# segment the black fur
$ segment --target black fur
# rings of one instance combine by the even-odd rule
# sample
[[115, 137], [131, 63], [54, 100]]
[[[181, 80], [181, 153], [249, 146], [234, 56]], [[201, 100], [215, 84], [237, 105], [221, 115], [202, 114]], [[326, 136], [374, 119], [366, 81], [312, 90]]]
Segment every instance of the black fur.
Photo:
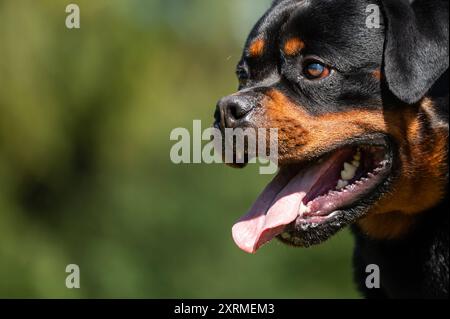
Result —
[[407, 103], [411, 104], [420, 100], [447, 69], [449, 64], [448, 49], [448, 39], [449, 35], [448, 24], [448, 8], [449, 4], [448, 0], [437, 0], [433, 1], [417, 0], [411, 5], [408, 0], [382, 0], [386, 23], [386, 37], [384, 63], [385, 76], [390, 89], [398, 98]]
[[[449, 288], [449, 224], [448, 183], [445, 198], [434, 208], [420, 214], [415, 228], [406, 237], [396, 240], [375, 240], [366, 236], [354, 225], [352, 229], [356, 239], [353, 259], [354, 267], [354, 277], [361, 292], [368, 298], [448, 298]], [[429, 1], [417, 0], [410, 4], [409, 0], [381, 0], [386, 26], [386, 38], [384, 56], [384, 72], [389, 89], [401, 101], [410, 104], [416, 102], [426, 95], [438, 105], [436, 109], [440, 121], [448, 122], [448, 58], [448, 0]], [[365, 281], [368, 275], [365, 268], [370, 264], [377, 264], [381, 271], [381, 289], [370, 289], [366, 287]]]
[[[354, 265], [354, 277], [361, 292], [368, 298], [447, 298], [449, 290], [449, 225], [448, 196], [439, 206], [422, 214], [416, 228], [406, 237], [399, 240], [373, 240], [361, 233], [357, 227], [351, 227], [356, 239], [353, 261]], [[381, 289], [368, 289], [365, 283], [367, 276], [366, 267], [371, 264], [379, 265]]]
[[[432, 100], [437, 117], [424, 124], [426, 130], [433, 130], [433, 121], [447, 124], [447, 142], [448, 144], [448, 0], [281, 0], [276, 0], [252, 30], [247, 42], [246, 48], [256, 39], [263, 37], [265, 44], [263, 56], [252, 57], [246, 49], [238, 65], [238, 76], [240, 80], [240, 94], [233, 97], [248, 107], [246, 111], [260, 108], [259, 103], [268, 91], [275, 89], [289, 98], [312, 116], [356, 109], [367, 109], [385, 111], [388, 107], [402, 113], [425, 96]], [[351, 226], [356, 239], [354, 258], [355, 279], [362, 293], [368, 298], [439, 298], [448, 297], [449, 274], [449, 238], [448, 172], [445, 198], [433, 208], [416, 216], [418, 220], [415, 227], [406, 237], [395, 240], [374, 240], [364, 235], [356, 226]], [[320, 243], [365, 213], [381, 194], [388, 192], [389, 179], [382, 185], [373, 194], [350, 209], [343, 210], [337, 219], [320, 227], [296, 229], [301, 234], [304, 246]], [[318, 56], [337, 72], [322, 81], [305, 81], [301, 67], [308, 55]], [[382, 23], [379, 29], [366, 28], [366, 6], [376, 2], [382, 9]], [[282, 43], [293, 37], [299, 37], [307, 44], [301, 54], [293, 56], [285, 56], [282, 51]], [[370, 264], [377, 264], [381, 271], [381, 289], [367, 289], [365, 283], [367, 275], [366, 266]], [[234, 122], [237, 126], [256, 125], [250, 114]], [[383, 78], [377, 80], [374, 76], [375, 70], [382, 70]], [[218, 127], [220, 119], [216, 117]], [[390, 143], [394, 149], [396, 143]]]

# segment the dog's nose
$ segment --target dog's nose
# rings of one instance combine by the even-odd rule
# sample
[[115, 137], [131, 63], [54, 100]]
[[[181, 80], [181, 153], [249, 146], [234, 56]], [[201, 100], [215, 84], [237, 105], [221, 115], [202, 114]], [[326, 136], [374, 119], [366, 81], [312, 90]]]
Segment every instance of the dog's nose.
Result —
[[238, 126], [249, 112], [253, 109], [253, 103], [252, 103], [244, 97], [240, 96], [233, 95], [231, 96], [225, 97], [220, 100], [217, 105], [215, 116], [216, 122], [220, 123], [222, 128], [234, 128]]

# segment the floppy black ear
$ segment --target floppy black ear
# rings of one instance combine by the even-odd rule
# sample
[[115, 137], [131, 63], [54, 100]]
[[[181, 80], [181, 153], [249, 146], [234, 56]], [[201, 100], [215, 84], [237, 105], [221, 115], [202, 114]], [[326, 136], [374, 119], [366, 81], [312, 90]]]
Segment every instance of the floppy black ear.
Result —
[[384, 52], [384, 74], [390, 90], [401, 100], [409, 104], [415, 103], [422, 98], [437, 80], [447, 69], [449, 64], [448, 47], [449, 28], [448, 12], [449, 0], [381, 0], [383, 8], [386, 30], [386, 38]]

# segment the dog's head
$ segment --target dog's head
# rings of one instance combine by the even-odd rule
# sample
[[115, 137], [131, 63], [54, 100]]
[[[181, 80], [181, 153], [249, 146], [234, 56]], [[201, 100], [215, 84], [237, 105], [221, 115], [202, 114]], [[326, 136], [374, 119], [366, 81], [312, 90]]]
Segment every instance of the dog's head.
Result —
[[435, 83], [447, 79], [448, 57], [448, 1], [432, 1], [416, 0], [412, 5], [406, 0], [333, 0], [277, 0], [252, 30], [237, 68], [239, 91], [220, 100], [216, 110], [216, 128], [277, 128], [280, 172], [264, 191], [246, 216], [240, 219], [233, 228], [233, 236], [239, 247], [248, 252], [254, 252], [263, 244], [276, 237], [291, 245], [306, 246], [322, 242], [347, 225], [357, 223], [364, 232], [376, 238], [395, 238], [405, 233], [413, 223], [413, 216], [436, 205], [445, 194], [447, 182], [448, 108], [438, 106], [428, 94]]

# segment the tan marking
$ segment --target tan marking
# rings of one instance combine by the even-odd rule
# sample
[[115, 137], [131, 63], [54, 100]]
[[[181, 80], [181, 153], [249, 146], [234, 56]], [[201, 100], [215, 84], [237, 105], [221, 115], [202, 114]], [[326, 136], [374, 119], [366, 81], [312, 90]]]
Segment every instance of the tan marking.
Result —
[[434, 127], [448, 128], [448, 123], [447, 123], [440, 118], [439, 117], [436, 113], [435, 108], [435, 106], [433, 102], [430, 98], [426, 97], [425, 97], [422, 102], [420, 106], [421, 106], [421, 108], [427, 116]]
[[397, 212], [390, 212], [392, 213], [379, 215], [369, 214], [364, 218], [358, 221], [358, 225], [363, 232], [373, 238], [389, 240], [401, 237], [407, 234], [414, 226], [416, 221], [414, 217], [410, 216]]
[[382, 76], [381, 70], [380, 69], [376, 69], [378, 70], [373, 71], [372, 76], [379, 81], [381, 80]]
[[265, 42], [263, 39], [257, 39], [253, 41], [249, 47], [248, 51], [250, 56], [253, 57], [258, 57], [262, 56], [263, 52], [264, 52]]
[[288, 40], [287, 40], [284, 46], [284, 53], [289, 56], [293, 56], [298, 54], [302, 50], [304, 49], [305, 45], [303, 41], [299, 38], [292, 38]]

